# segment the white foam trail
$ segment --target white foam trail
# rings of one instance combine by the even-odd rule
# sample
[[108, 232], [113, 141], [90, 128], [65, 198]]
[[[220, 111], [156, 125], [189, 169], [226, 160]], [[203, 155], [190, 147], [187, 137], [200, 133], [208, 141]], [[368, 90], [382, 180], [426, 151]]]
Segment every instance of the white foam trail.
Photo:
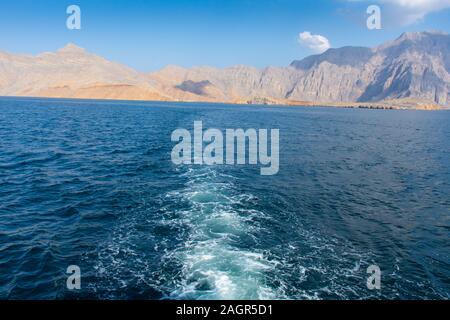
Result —
[[223, 177], [209, 167], [205, 169], [191, 170], [186, 174], [189, 179], [188, 187], [177, 195], [190, 202], [191, 209], [183, 213], [184, 219], [192, 230], [189, 238], [183, 249], [176, 253], [178, 259], [182, 260], [182, 281], [172, 293], [172, 297], [186, 299], [217, 299], [221, 300], [254, 299], [273, 299], [278, 297], [277, 293], [267, 285], [265, 279], [267, 271], [273, 269], [277, 263], [267, 260], [262, 253], [252, 251], [248, 249], [241, 249], [243, 238], [256, 230], [256, 226], [249, 222], [252, 214], [263, 214], [255, 211], [244, 213], [236, 208], [237, 204], [241, 202], [245, 195], [239, 195], [233, 190], [232, 177], [226, 177], [226, 184], [220, 181]]

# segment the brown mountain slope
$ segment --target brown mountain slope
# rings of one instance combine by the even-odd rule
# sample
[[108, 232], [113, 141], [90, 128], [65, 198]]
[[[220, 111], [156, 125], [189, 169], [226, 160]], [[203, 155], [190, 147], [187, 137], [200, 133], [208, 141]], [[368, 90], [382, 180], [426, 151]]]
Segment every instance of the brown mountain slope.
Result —
[[221, 102], [233, 103], [327, 105], [361, 107], [421, 107], [450, 106], [450, 36], [442, 33], [423, 32], [419, 33], [407, 33], [395, 40], [375, 48], [347, 47], [329, 50], [322, 54], [295, 61], [287, 68], [271, 67], [260, 69], [242, 65], [222, 69], [204, 66], [191, 68], [169, 66], [157, 72], [145, 74], [90, 53], [72, 44], [53, 53], [49, 52], [35, 56], [0, 53], [0, 95], [105, 99]]

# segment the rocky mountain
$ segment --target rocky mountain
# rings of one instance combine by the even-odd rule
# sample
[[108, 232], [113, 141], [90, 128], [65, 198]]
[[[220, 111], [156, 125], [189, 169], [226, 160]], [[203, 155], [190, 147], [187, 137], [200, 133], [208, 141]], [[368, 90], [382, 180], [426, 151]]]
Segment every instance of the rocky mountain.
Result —
[[367, 102], [411, 98], [423, 99], [442, 105], [450, 105], [450, 75], [449, 70], [450, 48], [450, 35], [434, 32], [424, 32], [422, 33], [406, 33], [394, 41], [385, 44], [373, 49], [347, 47], [339, 49], [331, 49], [321, 55], [310, 57], [303, 60], [294, 62], [290, 65], [306, 74], [296, 86], [288, 98], [301, 98], [306, 100]]
[[292, 62], [290, 66], [283, 68], [271, 67], [260, 69], [242, 65], [222, 69], [204, 66], [191, 68], [169, 66], [159, 71], [148, 74], [141, 73], [117, 63], [111, 62], [71, 44], [54, 53], [45, 53], [35, 56], [0, 53], [0, 96], [27, 96], [50, 97], [181, 101], [200, 101], [242, 103], [324, 104], [360, 104], [364, 106], [376, 103], [399, 101], [407, 102], [420, 101], [424, 104], [450, 106], [450, 35], [437, 32], [417, 33], [405, 33], [397, 39], [375, 48], [349, 47], [330, 49], [323, 54], [311, 56], [299, 61]]
[[163, 100], [168, 99], [154, 89], [153, 84], [142, 74], [132, 69], [119, 64], [111, 62], [74, 45], [70, 44], [56, 52], [48, 52], [35, 56], [0, 53], [0, 96], [25, 96], [81, 98], [104, 98], [117, 99], [134, 95], [138, 98]]

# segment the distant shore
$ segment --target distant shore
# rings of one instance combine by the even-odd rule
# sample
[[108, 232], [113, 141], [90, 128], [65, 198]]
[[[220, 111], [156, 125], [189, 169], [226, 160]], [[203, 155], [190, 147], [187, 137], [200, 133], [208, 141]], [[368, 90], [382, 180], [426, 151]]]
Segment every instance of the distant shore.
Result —
[[[326, 107], [361, 109], [371, 109], [394, 110], [424, 110], [428, 111], [445, 110], [450, 110], [450, 107], [443, 106], [424, 100], [404, 98], [406, 99], [401, 99], [373, 102], [330, 102], [300, 101], [282, 100], [284, 101], [277, 100], [267, 101], [261, 104], [274, 105], [278, 104], [291, 106]], [[258, 101], [247, 101], [247, 104], [259, 104]]]
[[143, 99], [130, 97], [122, 98], [88, 97], [75, 97], [53, 96], [0, 96], [0, 98], [13, 99], [44, 99], [55, 100], [59, 99], [68, 100], [93, 101], [103, 100], [106, 101], [122, 101], [145, 102], [157, 102], [180, 103], [219, 104], [258, 106], [277, 106], [300, 107], [326, 107], [354, 109], [398, 110], [418, 110], [427, 111], [450, 110], [450, 107], [437, 105], [426, 101], [420, 101], [413, 99], [403, 99], [387, 101], [373, 102], [325, 102], [303, 101], [280, 100], [265, 98], [260, 98], [236, 101], [203, 101], [187, 100]]

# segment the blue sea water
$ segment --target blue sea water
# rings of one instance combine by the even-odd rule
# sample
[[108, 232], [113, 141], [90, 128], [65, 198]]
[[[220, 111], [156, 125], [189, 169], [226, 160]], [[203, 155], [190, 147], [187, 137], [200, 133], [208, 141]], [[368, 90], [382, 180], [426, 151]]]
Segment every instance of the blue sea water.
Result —
[[[0, 299], [450, 299], [450, 112], [397, 111], [162, 103], [86, 101], [4, 98], [0, 100]], [[202, 120], [205, 128], [280, 128], [280, 172], [274, 176], [261, 176], [258, 166], [174, 166], [170, 160], [172, 130], [179, 128], [191, 128], [196, 120]], [[66, 269], [70, 264], [81, 267], [81, 291], [71, 291], [66, 288]], [[374, 264], [382, 268], [381, 290], [369, 290], [366, 285], [368, 266]]]

